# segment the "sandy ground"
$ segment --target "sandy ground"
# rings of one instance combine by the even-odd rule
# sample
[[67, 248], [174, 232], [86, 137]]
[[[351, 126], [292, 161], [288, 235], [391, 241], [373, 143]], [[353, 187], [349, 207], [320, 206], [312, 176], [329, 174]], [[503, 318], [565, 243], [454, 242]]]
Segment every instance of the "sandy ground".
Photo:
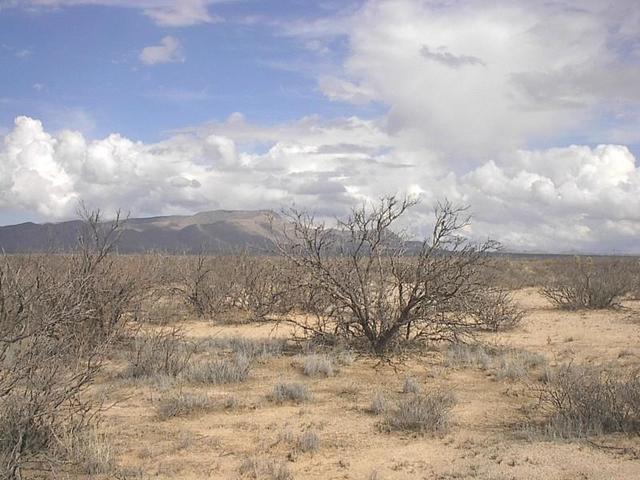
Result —
[[[201, 387], [185, 386], [184, 391], [201, 391], [216, 396], [234, 395], [242, 406], [161, 421], [156, 418], [154, 407], [163, 387], [153, 384], [108, 380], [101, 387], [109, 390], [108, 399], [121, 401], [108, 411], [103, 427], [111, 433], [126, 478], [237, 479], [241, 463], [249, 456], [286, 464], [295, 479], [568, 479], [640, 479], [640, 438], [618, 435], [593, 440], [607, 449], [584, 441], [543, 440], [518, 434], [516, 426], [523, 419], [522, 408], [533, 401], [521, 381], [497, 380], [490, 374], [477, 368], [445, 367], [440, 352], [433, 352], [395, 364], [380, 364], [371, 358], [358, 358], [330, 378], [303, 377], [296, 356], [268, 358], [255, 365], [247, 382], [230, 385]], [[640, 302], [629, 302], [620, 311], [564, 312], [552, 309], [534, 290], [518, 291], [517, 300], [529, 312], [522, 325], [512, 332], [485, 336], [487, 342], [545, 354], [551, 365], [572, 360], [597, 364], [612, 362], [624, 366], [640, 364], [640, 320]], [[441, 387], [453, 390], [459, 400], [453, 412], [454, 424], [448, 434], [438, 437], [381, 431], [379, 417], [367, 412], [374, 392], [383, 391], [390, 398], [400, 398], [405, 376], [414, 376], [426, 389]], [[274, 330], [268, 325], [216, 326], [203, 322], [188, 322], [186, 328], [190, 336], [199, 338], [241, 335], [256, 338], [287, 335], [286, 329]], [[267, 398], [275, 383], [282, 380], [308, 383], [315, 397], [305, 404], [275, 404]], [[285, 436], [296, 436], [309, 429], [318, 432], [321, 447], [314, 453], [301, 453]]]

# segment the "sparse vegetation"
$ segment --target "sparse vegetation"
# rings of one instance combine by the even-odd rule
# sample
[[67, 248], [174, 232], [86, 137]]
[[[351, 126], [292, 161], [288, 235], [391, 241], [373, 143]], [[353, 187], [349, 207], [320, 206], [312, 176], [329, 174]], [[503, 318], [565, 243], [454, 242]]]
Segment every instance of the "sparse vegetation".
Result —
[[165, 330], [157, 330], [146, 333], [142, 332], [133, 339], [132, 346], [126, 353], [128, 365], [123, 375], [129, 378], [147, 378], [160, 375], [176, 377], [186, 370], [197, 347], [192, 343], [185, 340], [182, 329], [175, 327]]
[[320, 447], [320, 436], [314, 431], [310, 430], [303, 433], [298, 439], [297, 444], [297, 448], [302, 452], [308, 452], [313, 453], [317, 451]]
[[443, 433], [447, 431], [450, 425], [451, 410], [456, 402], [455, 397], [451, 392], [439, 391], [435, 391], [422, 394], [415, 394], [407, 398], [403, 398], [392, 408], [386, 414], [383, 427], [392, 430], [412, 431], [422, 433]]
[[282, 382], [275, 385], [271, 397], [275, 402], [280, 403], [287, 401], [292, 401], [297, 403], [302, 402], [310, 401], [313, 397], [312, 393], [307, 385], [301, 383], [289, 382], [290, 383]]
[[459, 235], [469, 222], [462, 208], [457, 208], [448, 203], [441, 204], [435, 211], [435, 225], [431, 236], [419, 244], [415, 251], [408, 252], [405, 240], [390, 229], [415, 202], [388, 197], [382, 200], [378, 206], [354, 209], [350, 217], [337, 223], [336, 228], [329, 228], [306, 213], [293, 210], [287, 215], [293, 230], [281, 232], [286, 240], [279, 242], [279, 250], [294, 268], [302, 272], [300, 279], [305, 289], [314, 293], [315, 308], [311, 309], [317, 320], [314, 324], [291, 320], [310, 335], [367, 342], [370, 350], [379, 355], [386, 355], [398, 341], [453, 341], [478, 329], [478, 323], [468, 311], [464, 299], [472, 299], [482, 288], [482, 275], [488, 259], [487, 254], [497, 248], [495, 241], [475, 245]]
[[638, 275], [637, 266], [633, 263], [622, 260], [584, 258], [576, 257], [573, 261], [564, 265], [559, 268], [554, 278], [545, 285], [540, 291], [546, 298], [559, 308], [571, 310], [586, 309], [599, 309], [614, 308], [618, 306], [621, 299], [635, 288]]
[[320, 376], [329, 377], [334, 375], [334, 371], [332, 363], [328, 357], [319, 355], [308, 355], [302, 359], [302, 367], [304, 375], [312, 377]]
[[386, 397], [383, 392], [378, 390], [374, 394], [372, 398], [371, 403], [369, 410], [376, 415], [380, 415], [386, 412], [389, 407], [389, 403]]
[[236, 354], [233, 359], [215, 359], [204, 361], [194, 362], [185, 373], [185, 377], [189, 382], [205, 384], [216, 384], [237, 383], [246, 381], [248, 377], [250, 369], [250, 360], [242, 354]]
[[422, 391], [422, 386], [420, 382], [416, 378], [412, 377], [406, 377], [404, 382], [403, 389], [403, 393], [407, 393], [418, 394]]
[[188, 415], [199, 412], [204, 412], [214, 407], [215, 403], [209, 395], [200, 393], [190, 393], [178, 392], [163, 395], [156, 404], [156, 409], [157, 415], [160, 420], [165, 420], [176, 417]]
[[287, 465], [283, 463], [279, 463], [272, 460], [265, 459], [254, 457], [247, 457], [242, 462], [238, 470], [242, 478], [254, 479], [258, 480], [262, 479], [269, 480], [292, 480], [293, 476], [290, 471]]
[[229, 350], [250, 359], [255, 358], [261, 358], [276, 357], [282, 355], [287, 344], [287, 340], [280, 338], [265, 338], [257, 339], [235, 336], [234, 337], [212, 338], [208, 339], [201, 347], [206, 348], [225, 350]]
[[600, 368], [568, 364], [550, 372], [542, 385], [532, 387], [539, 400], [540, 410], [544, 417], [541, 426], [544, 432], [549, 435], [565, 438], [583, 437], [614, 432], [640, 432], [640, 376], [637, 371], [632, 373], [608, 372]]
[[[450, 389], [458, 390], [464, 401], [456, 410], [456, 431], [465, 432], [470, 419], [496, 430], [497, 445], [480, 446], [455, 434], [441, 442], [448, 448], [470, 448], [479, 464], [511, 467], [518, 459], [503, 460], [497, 453], [500, 427], [507, 435], [510, 421], [519, 424], [530, 442], [558, 438], [620, 444], [625, 452], [634, 452], [636, 434], [640, 432], [640, 384], [635, 343], [637, 325], [627, 321], [638, 313], [635, 301], [618, 295], [614, 303], [626, 302], [622, 312], [549, 312], [533, 288], [513, 294], [506, 289], [510, 278], [492, 276], [500, 257], [485, 271], [487, 251], [466, 242], [450, 250], [446, 238], [437, 251], [396, 250], [398, 239], [387, 229], [375, 236], [377, 216], [359, 210], [340, 229], [315, 231], [335, 243], [321, 253], [321, 264], [345, 286], [344, 290], [317, 277], [321, 273], [279, 258], [242, 255], [188, 257], [165, 255], [100, 257], [100, 247], [84, 241], [89, 253], [55, 256], [6, 256], [0, 266], [0, 457], [3, 478], [147, 478], [178, 478], [188, 471], [210, 476], [270, 479], [293, 479], [289, 464], [302, 476], [315, 467], [337, 478], [352, 470], [365, 477], [376, 464], [385, 470], [428, 475], [422, 467], [397, 457], [397, 439], [405, 446], [425, 435], [443, 435], [451, 429], [456, 401]], [[545, 284], [561, 277], [566, 259], [521, 261], [529, 274]], [[207, 273], [196, 294], [205, 307], [201, 313], [176, 289], [189, 287], [185, 274]], [[422, 292], [408, 325], [398, 315], [413, 297], [405, 289], [417, 287]], [[382, 460], [363, 469], [347, 455], [366, 454], [371, 444]], [[261, 285], [256, 300], [246, 295], [253, 282], [269, 282], [279, 274], [278, 285]], [[236, 443], [256, 447], [240, 453], [257, 452], [240, 463]], [[368, 308], [369, 323], [363, 322], [350, 308]], [[365, 274], [367, 267], [380, 270], [369, 274], [367, 285], [360, 284], [358, 273]], [[594, 364], [590, 366], [556, 364], [573, 358]], [[362, 251], [353, 257], [353, 238], [363, 241]], [[130, 448], [143, 434], [149, 448]], [[517, 328], [524, 309], [531, 315], [523, 328]], [[510, 444], [510, 451], [521, 452], [530, 444]], [[449, 268], [463, 269], [468, 276], [460, 280]], [[380, 340], [395, 325], [402, 325], [388, 340]], [[461, 288], [459, 296], [446, 294], [450, 285]], [[392, 216], [404, 207], [392, 205], [385, 213]], [[94, 226], [98, 234], [109, 233], [108, 225]], [[377, 241], [383, 246], [370, 255], [367, 251]], [[511, 271], [517, 271], [518, 260], [508, 259]], [[225, 452], [212, 460], [205, 452]], [[367, 337], [364, 325], [378, 330]], [[102, 411], [113, 403], [115, 415]], [[120, 453], [135, 451], [118, 463]], [[618, 260], [595, 259], [597, 265]], [[612, 364], [597, 365], [597, 356]], [[494, 408], [504, 412], [496, 421]], [[335, 451], [347, 452], [334, 461]], [[552, 447], [537, 443], [542, 452]]]

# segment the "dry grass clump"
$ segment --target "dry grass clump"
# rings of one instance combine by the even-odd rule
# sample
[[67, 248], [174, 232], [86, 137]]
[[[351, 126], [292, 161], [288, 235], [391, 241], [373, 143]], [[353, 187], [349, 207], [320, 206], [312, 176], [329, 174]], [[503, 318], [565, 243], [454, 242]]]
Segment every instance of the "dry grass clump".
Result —
[[234, 336], [230, 337], [211, 338], [205, 341], [202, 347], [221, 350], [229, 350], [237, 354], [241, 354], [248, 358], [262, 358], [277, 357], [282, 355], [287, 343], [287, 339], [273, 338], [267, 338], [253, 339], [240, 336]]
[[408, 393], [417, 394], [421, 393], [422, 389], [422, 385], [420, 383], [416, 378], [412, 377], [406, 377], [404, 382], [403, 389], [403, 393]]
[[116, 462], [116, 455], [112, 444], [107, 436], [99, 432], [94, 426], [79, 432], [73, 431], [66, 432], [60, 439], [60, 448], [64, 449], [64, 456], [81, 472], [90, 475], [108, 475], [118, 471], [119, 469]]
[[448, 367], [467, 367], [478, 368], [482, 370], [488, 370], [493, 364], [495, 356], [498, 355], [498, 350], [481, 344], [465, 344], [460, 343], [452, 344], [445, 352], [444, 364]]
[[539, 406], [545, 419], [540, 425], [544, 433], [553, 437], [566, 438], [586, 437], [592, 435], [617, 432], [636, 433], [640, 432], [640, 373], [636, 371], [631, 373], [609, 372], [596, 368], [569, 364], [549, 373], [545, 382], [540, 386], [531, 387], [539, 398]]
[[129, 378], [146, 378], [160, 375], [172, 377], [178, 377], [188, 366], [196, 348], [193, 344], [185, 341], [182, 330], [178, 328], [172, 328], [168, 330], [162, 330], [138, 335], [134, 338], [132, 347], [125, 354], [129, 364], [122, 376]]
[[451, 367], [467, 367], [476, 368], [493, 374], [497, 380], [519, 380], [529, 377], [531, 371], [546, 368], [548, 361], [544, 355], [520, 349], [492, 347], [478, 344], [473, 345], [458, 344], [450, 346], [445, 355], [444, 365]]
[[389, 406], [389, 402], [386, 397], [382, 391], [377, 390], [372, 397], [371, 404], [369, 408], [370, 412], [376, 415], [379, 415], [384, 413], [388, 410]]
[[184, 375], [186, 380], [193, 383], [208, 384], [217, 384], [238, 383], [246, 381], [249, 375], [250, 367], [250, 360], [245, 356], [241, 354], [236, 354], [233, 359], [212, 359], [191, 365]]
[[241, 478], [267, 480], [293, 480], [293, 476], [288, 467], [285, 463], [281, 463], [270, 459], [263, 459], [255, 457], [247, 457], [241, 463], [238, 470]]
[[312, 400], [313, 396], [308, 386], [305, 384], [294, 382], [281, 382], [276, 384], [271, 395], [272, 400], [278, 403], [282, 403], [286, 401], [292, 401], [298, 403]]
[[448, 430], [450, 423], [451, 410], [456, 403], [455, 396], [449, 391], [435, 391], [422, 394], [417, 394], [399, 401], [395, 407], [388, 410], [382, 425], [385, 429], [392, 430], [410, 431], [422, 433], [442, 433]]
[[200, 393], [188, 393], [178, 392], [162, 396], [155, 406], [157, 417], [161, 420], [165, 420], [176, 417], [185, 416], [200, 412], [204, 412], [215, 407], [215, 403], [209, 395]]
[[334, 375], [334, 370], [331, 359], [326, 356], [320, 355], [308, 355], [302, 359], [302, 366], [303, 374], [307, 376], [314, 377], [322, 376], [329, 377]]
[[312, 453], [317, 451], [320, 447], [320, 436], [315, 431], [311, 430], [305, 432], [298, 438], [297, 443], [297, 447], [300, 451], [305, 453], [309, 452]]

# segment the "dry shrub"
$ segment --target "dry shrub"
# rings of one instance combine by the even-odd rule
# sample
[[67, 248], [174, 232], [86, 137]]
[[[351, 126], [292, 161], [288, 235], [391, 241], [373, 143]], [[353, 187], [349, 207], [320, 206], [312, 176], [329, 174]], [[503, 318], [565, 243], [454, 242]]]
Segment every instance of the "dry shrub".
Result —
[[211, 256], [202, 254], [196, 257], [186, 257], [179, 262], [179, 278], [172, 290], [177, 295], [199, 316], [213, 318], [220, 322], [239, 321], [261, 321], [290, 312], [294, 304], [291, 300], [290, 293], [293, 283], [290, 269], [285, 268], [284, 262], [277, 258], [255, 255], [247, 251], [242, 251], [232, 255]]
[[127, 319], [131, 317], [137, 292], [135, 279], [119, 269], [111, 256], [119, 231], [119, 218], [110, 223], [101, 223], [99, 212], [85, 214], [84, 229], [80, 234], [78, 251], [72, 255], [27, 256], [4, 257], [0, 265], [0, 472], [1, 478], [18, 479], [29, 469], [49, 470], [75, 461], [71, 452], [62, 442], [68, 431], [80, 436], [91, 426], [102, 406], [84, 393], [91, 386], [113, 344], [122, 337]]
[[161, 397], [155, 406], [157, 415], [160, 420], [166, 420], [171, 418], [189, 415], [200, 412], [204, 412], [213, 408], [217, 405], [210, 396], [206, 394], [196, 393], [187, 393], [179, 392], [169, 394]]
[[64, 432], [60, 439], [60, 443], [58, 448], [62, 450], [60, 456], [66, 458], [83, 473], [90, 475], [109, 475], [119, 471], [117, 464], [115, 452], [110, 438], [105, 434], [100, 432], [94, 427], [90, 427], [79, 431], [73, 430]]
[[494, 374], [495, 378], [499, 380], [519, 380], [526, 379], [532, 370], [546, 369], [548, 362], [544, 355], [515, 348], [502, 348], [479, 344], [466, 345], [459, 344], [450, 346], [447, 350], [444, 362], [446, 366], [455, 367], [459, 366], [477, 368]]
[[177, 377], [187, 368], [196, 349], [195, 345], [185, 340], [182, 329], [174, 327], [167, 330], [159, 330], [138, 334], [133, 340], [133, 345], [125, 354], [129, 363], [123, 375], [129, 378], [147, 378], [160, 375], [161, 376]]
[[482, 289], [485, 267], [489, 260], [489, 253], [498, 246], [494, 241], [476, 244], [460, 236], [469, 221], [464, 208], [457, 208], [447, 202], [436, 207], [433, 233], [421, 242], [408, 243], [406, 239], [392, 231], [398, 219], [416, 203], [410, 199], [399, 200], [393, 196], [382, 199], [379, 204], [353, 209], [350, 216], [331, 227], [317, 221], [309, 213], [292, 210], [286, 216], [292, 226], [282, 231], [277, 245], [281, 254], [298, 274], [297, 283], [306, 294], [308, 314], [303, 321], [288, 318], [309, 335], [326, 339], [328, 343], [343, 339], [380, 355], [386, 355], [403, 342], [454, 341], [478, 331], [478, 323], [464, 307], [461, 298], [473, 296], [477, 290]]
[[297, 448], [302, 452], [316, 452], [320, 447], [320, 436], [314, 430], [310, 430], [305, 432], [298, 438], [297, 443]]
[[302, 402], [310, 401], [313, 397], [312, 393], [307, 385], [301, 383], [289, 382], [288, 383], [282, 382], [275, 385], [271, 397], [275, 402], [280, 403], [287, 401], [292, 401], [297, 403]]
[[218, 384], [237, 383], [246, 381], [248, 377], [250, 369], [250, 360], [245, 356], [241, 354], [236, 354], [233, 359], [210, 359], [203, 362], [194, 363], [185, 374], [186, 381], [203, 384]]
[[515, 302], [511, 293], [503, 289], [489, 288], [485, 290], [481, 290], [470, 298], [467, 303], [467, 308], [471, 315], [473, 315], [481, 328], [495, 332], [507, 330], [517, 327], [523, 320], [525, 313]]
[[482, 344], [452, 344], [447, 349], [445, 353], [444, 364], [449, 367], [470, 367], [477, 368], [484, 370], [491, 368], [494, 362], [494, 357], [499, 354], [499, 349], [491, 348]]
[[256, 457], [246, 457], [239, 466], [239, 473], [241, 478], [245, 478], [259, 480], [293, 480], [293, 476], [285, 463], [280, 463], [270, 459], [264, 459]]
[[250, 359], [257, 358], [261, 358], [276, 357], [282, 355], [287, 343], [287, 339], [271, 338], [265, 338], [255, 339], [237, 336], [232, 337], [210, 338], [203, 343], [202, 347], [221, 350], [229, 350], [237, 354], [242, 355]]
[[540, 290], [541, 294], [559, 308], [572, 310], [585, 309], [599, 309], [614, 308], [618, 306], [621, 299], [636, 287], [638, 276], [637, 264], [627, 259], [603, 258], [585, 258], [577, 257], [572, 261], [556, 265], [557, 270], [554, 277]]
[[302, 363], [302, 367], [304, 375], [312, 377], [322, 376], [329, 377], [334, 375], [334, 369], [331, 361], [328, 357], [320, 355], [309, 355], [304, 357]]
[[640, 432], [640, 375], [638, 371], [627, 373], [617, 371], [611, 372], [592, 367], [568, 364], [550, 372], [543, 384], [530, 387], [539, 398], [539, 411], [545, 418], [541, 425], [544, 433], [555, 437], [570, 438], [617, 432], [636, 433]]
[[415, 394], [409, 398], [401, 399], [395, 407], [387, 411], [383, 424], [384, 428], [391, 430], [412, 431], [422, 433], [442, 433], [447, 431], [450, 425], [451, 410], [456, 403], [455, 396], [450, 392], [438, 391], [421, 394]]
[[422, 391], [422, 386], [420, 382], [416, 378], [412, 377], [406, 377], [403, 386], [403, 393], [407, 393], [418, 394]]
[[373, 395], [369, 409], [370, 412], [376, 415], [379, 415], [385, 413], [389, 407], [389, 402], [383, 392], [378, 390]]

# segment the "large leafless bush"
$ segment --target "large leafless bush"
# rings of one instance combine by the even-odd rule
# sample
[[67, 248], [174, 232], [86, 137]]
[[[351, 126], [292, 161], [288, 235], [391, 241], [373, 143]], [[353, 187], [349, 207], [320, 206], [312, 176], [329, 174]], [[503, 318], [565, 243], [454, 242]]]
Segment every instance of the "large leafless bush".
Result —
[[555, 265], [555, 275], [540, 290], [543, 295], [559, 308], [574, 310], [581, 309], [594, 309], [613, 308], [619, 305], [620, 300], [635, 288], [638, 276], [638, 270], [636, 264], [628, 259], [577, 257], [571, 261], [562, 262]]
[[119, 272], [110, 257], [118, 237], [120, 220], [102, 224], [99, 212], [85, 215], [85, 230], [81, 232], [78, 253], [68, 256], [3, 257], [0, 264], [0, 477], [12, 479], [21, 479], [25, 469], [55, 467], [74, 460], [60, 453], [70, 450], [60, 439], [73, 437], [88, 427], [93, 420], [99, 407], [85, 393], [97, 374], [110, 344], [121, 335], [128, 316], [128, 310], [135, 295], [134, 282]]
[[298, 280], [319, 300], [321, 307], [314, 310], [316, 322], [292, 320], [310, 334], [327, 337], [333, 336], [365, 341], [373, 352], [384, 356], [401, 337], [407, 340], [457, 340], [478, 329], [478, 322], [463, 306], [462, 298], [471, 298], [485, 287], [483, 269], [489, 259], [487, 254], [497, 247], [496, 242], [472, 243], [461, 235], [469, 221], [464, 209], [455, 207], [446, 201], [435, 209], [435, 221], [432, 233], [420, 243], [410, 243], [392, 231], [398, 220], [416, 202], [388, 197], [375, 206], [355, 208], [347, 219], [338, 221], [334, 228], [330, 228], [307, 213], [294, 210], [286, 213], [292, 227], [282, 232], [278, 246], [281, 253], [301, 273]]
[[532, 390], [538, 397], [539, 411], [544, 418], [538, 425], [543, 427], [543, 432], [552, 436], [565, 438], [582, 437], [615, 432], [640, 433], [640, 375], [639, 371], [625, 372], [613, 372], [591, 366], [567, 364], [561, 366], [556, 370], [550, 371], [542, 384], [533, 386]]

